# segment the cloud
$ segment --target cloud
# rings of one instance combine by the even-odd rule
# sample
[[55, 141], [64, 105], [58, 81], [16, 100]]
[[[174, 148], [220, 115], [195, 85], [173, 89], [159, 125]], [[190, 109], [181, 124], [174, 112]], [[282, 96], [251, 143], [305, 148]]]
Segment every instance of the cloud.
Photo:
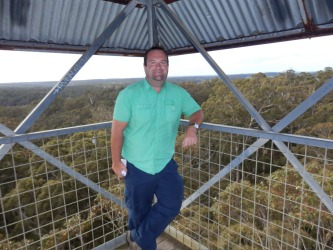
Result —
[[[315, 71], [322, 70], [326, 67], [333, 67], [333, 50], [330, 48], [333, 43], [333, 36], [327, 36], [325, 37], [299, 40], [238, 48], [209, 52], [212, 57], [226, 74], [254, 73], [263, 72], [282, 72], [291, 69], [298, 71]], [[71, 54], [7, 51], [0, 51], [0, 66], [1, 72], [0, 79], [0, 83], [30, 81], [59, 81], [80, 57], [82, 55]], [[98, 79], [144, 77], [142, 58], [132, 57], [110, 56], [93, 56], [73, 79]], [[170, 57], [170, 67], [169, 76], [178, 76], [211, 75], [216, 73], [199, 53], [180, 56], [174, 56]]]

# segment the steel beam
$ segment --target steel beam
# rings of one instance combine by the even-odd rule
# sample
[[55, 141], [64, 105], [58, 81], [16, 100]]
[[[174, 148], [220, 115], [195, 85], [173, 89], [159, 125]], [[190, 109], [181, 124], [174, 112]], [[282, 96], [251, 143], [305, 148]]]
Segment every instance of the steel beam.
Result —
[[232, 92], [245, 108], [256, 121], [259, 125], [264, 131], [270, 131], [270, 127], [266, 122], [251, 104], [232, 82], [231, 80], [223, 71], [219, 66], [207, 52], [200, 43], [198, 39], [193, 35], [191, 33], [185, 26], [176, 14], [161, 0], [159, 0], [160, 5], [169, 17], [175, 24], [184, 35], [193, 45], [198, 51], [206, 60], [218, 75], [225, 83]]
[[158, 35], [157, 24], [156, 15], [155, 6], [153, 2], [155, 0], [146, 0], [148, 1], [146, 7], [147, 11], [148, 35], [148, 43], [149, 47], [156, 46], [154, 45], [159, 45], [159, 40]]

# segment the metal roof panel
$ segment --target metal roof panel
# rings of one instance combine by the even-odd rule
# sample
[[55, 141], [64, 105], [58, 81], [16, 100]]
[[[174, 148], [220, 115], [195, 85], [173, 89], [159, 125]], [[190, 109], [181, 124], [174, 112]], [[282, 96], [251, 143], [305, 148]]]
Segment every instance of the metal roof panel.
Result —
[[[180, 19], [185, 26], [207, 50], [211, 50], [288, 40], [333, 34], [333, 1], [329, 0], [183, 0], [176, 1], [171, 0], [165, 1], [167, 5]], [[26, 0], [22, 1], [0, 0], [0, 49], [34, 50], [64, 52], [84, 52], [103, 31], [128, 4], [128, 0], [114, 0], [110, 1], [96, 0]], [[154, 23], [158, 32], [159, 43], [163, 45], [172, 54], [178, 54], [194, 52], [194, 47], [159, 6], [159, 0], [136, 0], [137, 6], [127, 18], [103, 45], [99, 52], [101, 54], [114, 54], [137, 55], [141, 54], [150, 46], [149, 41], [148, 17], [146, 5], [150, 2], [155, 6], [157, 21]]]

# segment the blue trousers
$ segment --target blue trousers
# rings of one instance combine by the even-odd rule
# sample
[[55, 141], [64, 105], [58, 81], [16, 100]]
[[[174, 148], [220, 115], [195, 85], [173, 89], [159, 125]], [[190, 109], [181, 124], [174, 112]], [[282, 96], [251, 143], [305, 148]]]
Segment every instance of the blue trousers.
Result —
[[[184, 185], [182, 177], [177, 173], [178, 165], [172, 158], [162, 171], [154, 175], [149, 174], [142, 171], [137, 168], [131, 163], [127, 162], [127, 174], [125, 178], [125, 201], [128, 212], [129, 220], [129, 230], [134, 241], [144, 250], [156, 250], [156, 239], [165, 229], [168, 225], [178, 214], [182, 204], [184, 193]], [[153, 204], [154, 195], [156, 194], [157, 202]]]

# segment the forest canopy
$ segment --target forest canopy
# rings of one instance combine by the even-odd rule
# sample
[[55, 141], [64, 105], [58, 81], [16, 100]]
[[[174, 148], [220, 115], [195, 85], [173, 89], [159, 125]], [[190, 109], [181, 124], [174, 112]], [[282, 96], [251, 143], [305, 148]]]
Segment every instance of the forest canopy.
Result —
[[[233, 82], [254, 107], [272, 127], [297, 106], [326, 81], [333, 76], [332, 67], [328, 67], [315, 73], [297, 73], [292, 70], [281, 73], [273, 77], [269, 77], [262, 73], [254, 74], [250, 77], [234, 79]], [[109, 84], [103, 84], [75, 86], [67, 86], [64, 90], [33, 125], [30, 131], [38, 131], [100, 122], [111, 121], [115, 101], [118, 94], [127, 84]], [[187, 90], [202, 107], [205, 114], [205, 122], [252, 128], [259, 128], [257, 124], [220, 78], [213, 78], [199, 83], [190, 81], [177, 83]], [[47, 93], [49, 89], [45, 87], [36, 88], [0, 87], [0, 122], [14, 130]], [[329, 94], [302, 116], [287, 127], [283, 132], [326, 138], [332, 138], [331, 132], [333, 128], [333, 116], [326, 115], [332, 112], [333, 92]]]

